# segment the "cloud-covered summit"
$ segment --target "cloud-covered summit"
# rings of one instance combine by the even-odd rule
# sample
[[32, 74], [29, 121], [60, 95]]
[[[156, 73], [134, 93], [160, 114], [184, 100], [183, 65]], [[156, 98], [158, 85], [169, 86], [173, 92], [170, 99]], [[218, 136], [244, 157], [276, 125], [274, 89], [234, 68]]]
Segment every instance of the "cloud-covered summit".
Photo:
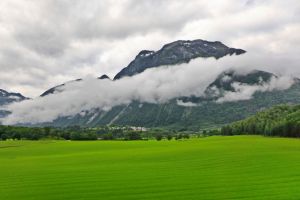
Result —
[[[116, 106], [129, 105], [131, 102], [152, 103], [158, 104], [165, 103], [177, 97], [187, 97], [191, 96], [200, 97], [205, 95], [206, 87], [216, 79], [221, 72], [234, 68], [238, 73], [245, 74], [256, 68], [246, 67], [244, 66], [251, 66], [249, 62], [253, 56], [245, 54], [241, 55], [226, 56], [218, 60], [214, 58], [199, 58], [186, 63], [170, 66], [161, 66], [157, 68], [151, 68], [141, 73], [131, 77], [125, 77], [121, 79], [113, 81], [109, 79], [99, 79], [92, 77], [86, 78], [79, 81], [73, 81], [59, 87], [62, 92], [57, 92], [41, 97], [35, 99], [9, 105], [6, 109], [13, 113], [1, 121], [5, 124], [26, 123], [36, 123], [51, 122], [60, 117], [71, 117], [80, 113], [99, 111], [108, 111]], [[215, 100], [218, 102], [233, 101], [250, 99], [256, 91], [271, 91], [275, 89], [282, 90], [289, 88], [293, 83], [292, 77], [281, 76], [278, 78], [274, 76], [262, 84], [249, 85], [233, 82], [231, 86], [236, 90], [232, 91], [227, 91], [219, 98]], [[177, 104], [181, 106], [198, 106], [192, 103], [178, 101]], [[256, 67], [261, 65], [259, 58], [256, 58]], [[261, 57], [262, 64], [266, 57]]]
[[36, 1], [2, 0], [0, 4], [0, 88], [20, 92], [26, 96], [37, 96], [50, 87], [72, 80], [89, 76], [96, 77], [100, 74], [107, 74], [112, 77], [129, 63], [141, 49], [147, 49], [158, 50], [162, 44], [181, 39], [196, 39], [200, 38], [212, 41], [221, 41], [226, 44], [268, 57], [275, 55], [274, 67], [266, 61], [272, 70], [281, 73], [299, 75], [299, 60], [300, 42], [298, 34], [300, 27], [300, 2], [296, 0], [269, 0], [263, 1], [235, 0], [223, 1], [219, 0], [207, 1], [202, 0], [180, 1], [171, 0], [159, 1], [129, 0], [116, 1], [108, 0], [99, 1], [95, 0], [86, 1], [82, 0], [50, 0]]

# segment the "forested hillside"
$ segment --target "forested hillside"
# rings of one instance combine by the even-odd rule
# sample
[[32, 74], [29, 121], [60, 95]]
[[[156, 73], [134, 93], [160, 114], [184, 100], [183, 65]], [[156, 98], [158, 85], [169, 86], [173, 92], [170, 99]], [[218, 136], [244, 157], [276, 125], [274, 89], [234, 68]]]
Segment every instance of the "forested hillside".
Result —
[[268, 136], [272, 136], [295, 137], [300, 137], [300, 105], [279, 105], [267, 110], [260, 112], [255, 115], [244, 120], [239, 121], [223, 127], [221, 131], [222, 135], [229, 135], [252, 134], [260, 134]]

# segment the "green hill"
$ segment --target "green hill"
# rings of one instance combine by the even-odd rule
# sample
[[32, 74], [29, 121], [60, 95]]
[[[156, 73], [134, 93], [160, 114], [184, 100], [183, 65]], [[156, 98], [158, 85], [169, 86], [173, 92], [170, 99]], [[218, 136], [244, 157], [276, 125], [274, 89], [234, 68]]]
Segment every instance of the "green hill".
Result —
[[296, 137], [300, 137], [300, 105], [279, 105], [267, 110], [260, 112], [253, 116], [241, 121], [235, 122], [230, 125], [223, 127], [221, 131], [223, 135], [227, 135], [250, 134], [260, 134], [268, 136], [273, 136]]

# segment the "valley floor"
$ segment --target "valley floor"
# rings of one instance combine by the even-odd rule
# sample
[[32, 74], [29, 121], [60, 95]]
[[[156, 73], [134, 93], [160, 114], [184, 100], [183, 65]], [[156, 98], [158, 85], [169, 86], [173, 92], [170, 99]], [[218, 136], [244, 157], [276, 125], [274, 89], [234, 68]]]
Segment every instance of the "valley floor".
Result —
[[29, 200], [38, 199], [49, 200], [82, 199], [86, 200], [99, 199], [111, 200], [136, 199], [163, 199], [202, 200], [209, 199], [213, 200], [220, 199], [262, 199], [283, 200], [300, 199], [299, 187], [300, 183], [300, 140], [283, 138], [269, 138], [257, 136], [241, 136], [223, 137], [219, 136], [181, 141], [92, 141], [83, 142], [67, 141], [10, 141], [0, 142], [0, 199], [7, 200]]

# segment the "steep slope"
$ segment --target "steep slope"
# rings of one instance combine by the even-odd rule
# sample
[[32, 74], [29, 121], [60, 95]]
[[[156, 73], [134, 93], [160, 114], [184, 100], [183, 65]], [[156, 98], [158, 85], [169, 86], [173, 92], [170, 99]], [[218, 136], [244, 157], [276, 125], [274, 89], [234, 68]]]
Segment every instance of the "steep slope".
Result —
[[47, 95], [59, 92], [62, 92], [63, 90], [63, 86], [64, 86], [69, 83], [82, 81], [82, 79], [77, 79], [75, 80], [70, 81], [66, 83], [64, 83], [62, 84], [51, 88], [46, 91], [40, 95], [42, 97], [47, 96]]
[[[40, 95], [42, 97], [46, 96], [50, 94], [62, 92], [63, 91], [63, 87], [67, 84], [71, 83], [78, 82], [82, 81], [82, 79], [75, 79], [77, 80], [73, 80], [62, 84], [49, 89]], [[96, 79], [102, 80], [106, 79], [110, 80], [110, 78], [105, 74], [101, 76]]]
[[120, 71], [114, 78], [114, 80], [119, 79], [126, 76], [132, 76], [136, 74], [140, 73], [149, 68], [156, 67], [163, 65], [174, 65], [183, 63], [187, 63], [191, 60], [200, 57], [213, 57], [217, 59], [227, 55], [231, 55], [234, 54], [239, 55], [245, 53], [245, 51], [241, 49], [230, 48], [220, 42], [213, 42], [197, 39], [199, 40], [181, 40], [177, 41], [164, 45], [161, 49], [157, 51], [153, 51], [145, 50], [141, 51], [129, 65], [125, 68]]

